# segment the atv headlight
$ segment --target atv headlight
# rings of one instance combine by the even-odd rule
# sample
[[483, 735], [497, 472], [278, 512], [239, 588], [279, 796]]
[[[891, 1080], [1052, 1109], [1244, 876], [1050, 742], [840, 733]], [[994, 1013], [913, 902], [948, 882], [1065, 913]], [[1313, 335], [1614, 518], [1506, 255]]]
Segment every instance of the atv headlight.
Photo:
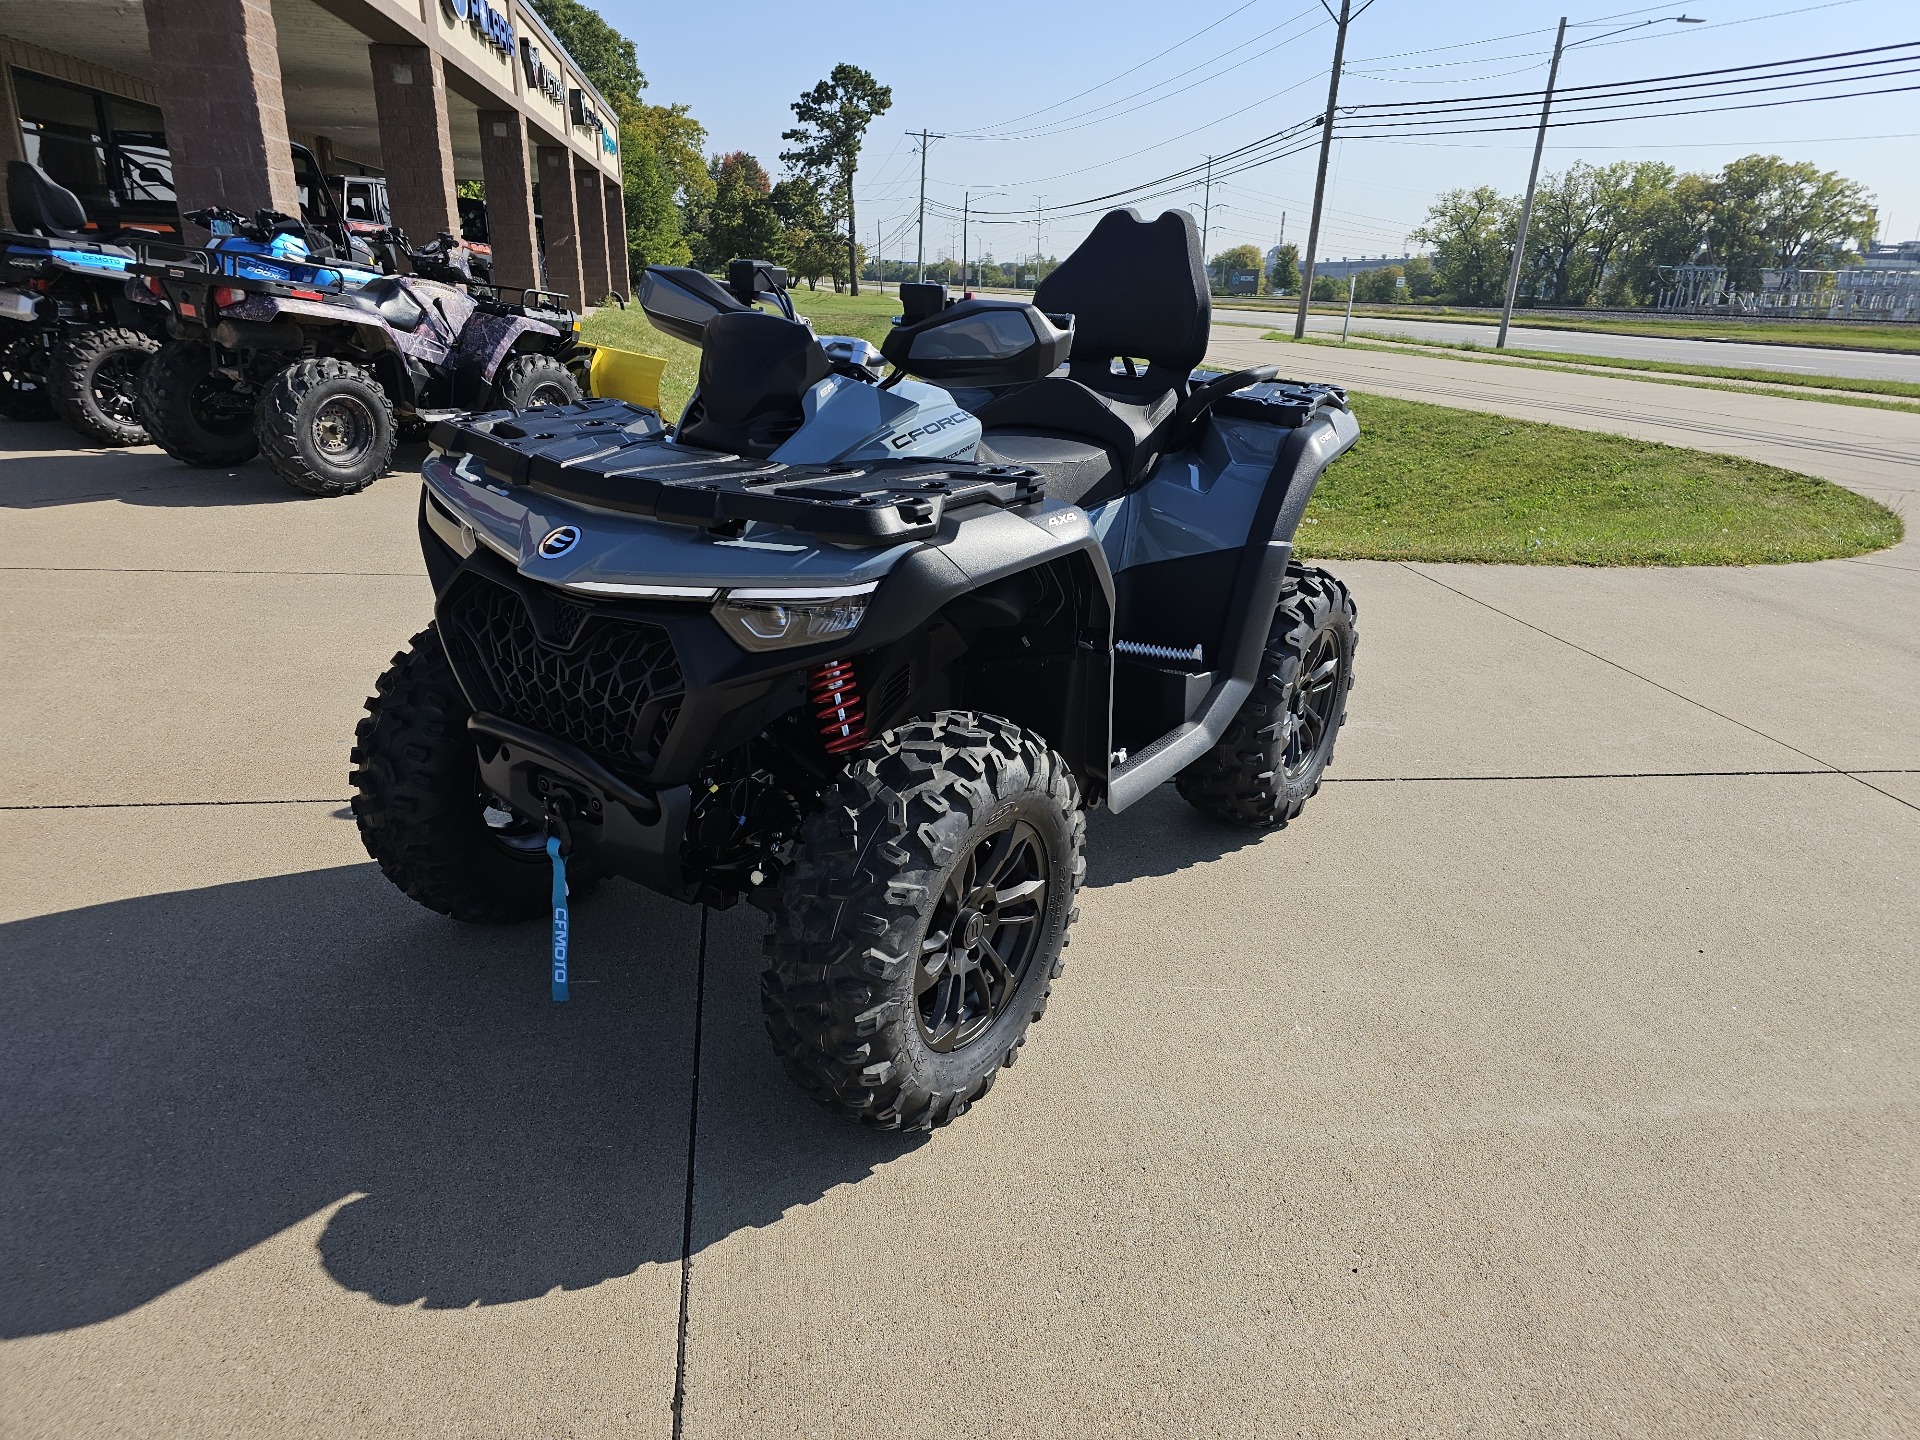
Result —
[[877, 581], [862, 585], [824, 589], [797, 589], [732, 590], [715, 605], [714, 616], [733, 638], [746, 649], [760, 652], [822, 643], [851, 634], [860, 624]]

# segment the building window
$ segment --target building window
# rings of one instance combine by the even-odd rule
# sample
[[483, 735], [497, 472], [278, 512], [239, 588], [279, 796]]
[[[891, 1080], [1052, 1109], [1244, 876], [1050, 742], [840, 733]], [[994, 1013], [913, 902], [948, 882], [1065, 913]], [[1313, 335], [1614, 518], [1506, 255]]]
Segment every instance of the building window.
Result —
[[157, 108], [15, 68], [13, 76], [26, 158], [79, 198], [91, 222], [110, 226], [145, 217], [170, 222], [176, 209], [171, 164], [165, 148], [163, 119]]

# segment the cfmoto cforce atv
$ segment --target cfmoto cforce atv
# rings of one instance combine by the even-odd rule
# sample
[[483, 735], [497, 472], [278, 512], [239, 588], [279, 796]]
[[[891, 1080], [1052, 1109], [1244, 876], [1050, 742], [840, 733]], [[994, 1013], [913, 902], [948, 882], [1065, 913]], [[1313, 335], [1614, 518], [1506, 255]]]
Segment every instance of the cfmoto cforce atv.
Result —
[[135, 385], [140, 368], [158, 346], [159, 325], [125, 297], [125, 275], [138, 257], [134, 243], [152, 237], [133, 235], [111, 239], [89, 230], [80, 200], [31, 163], [13, 160], [7, 168], [8, 203], [19, 231], [0, 233], [6, 271], [0, 278], [0, 417], [16, 420], [62, 419], [84, 437], [100, 445], [125, 446], [147, 439], [135, 413]]
[[1356, 645], [1354, 604], [1332, 574], [1292, 564], [1292, 535], [1319, 476], [1359, 433], [1341, 390], [1278, 380], [1270, 366], [1221, 376], [1196, 370], [1208, 342], [1210, 306], [1191, 217], [1110, 212], [1033, 298], [947, 301], [942, 287], [903, 287], [904, 312], [881, 350], [742, 303], [763, 295], [787, 310], [780, 271], [736, 260], [727, 291], [692, 270], [648, 270], [641, 301], [656, 326], [702, 345], [699, 386], [677, 425], [613, 399], [471, 418], [436, 427], [418, 518], [437, 614], [379, 681], [353, 750], [353, 808], [366, 847], [392, 882], [425, 906], [470, 922], [518, 922], [547, 910], [554, 853], [579, 894], [607, 874], [714, 907], [745, 897], [772, 915], [761, 1000], [771, 1039], [794, 1079], [823, 1103], [875, 1127], [932, 1127], [952, 1121], [988, 1090], [1045, 1006], [1076, 911], [1087, 809], [1125, 810], [1167, 781], [1205, 812], [1256, 829], [1284, 826], [1317, 789], [1344, 716]]
[[[171, 336], [143, 373], [140, 411], [155, 442], [185, 464], [233, 467], [261, 452], [277, 475], [309, 495], [336, 496], [358, 492], [388, 470], [403, 426], [420, 426], [466, 411], [578, 401], [583, 355], [562, 296], [529, 288], [510, 304], [496, 288], [472, 286], [463, 247], [449, 234], [418, 250], [407, 250], [404, 234], [392, 230], [382, 237], [411, 273], [378, 275], [345, 269], [281, 277], [264, 273], [261, 257], [217, 251], [208, 265], [158, 263], [137, 267], [138, 283], [168, 311]], [[265, 213], [250, 224], [227, 212], [201, 212], [196, 221], [226, 225], [260, 245], [301, 222]]]

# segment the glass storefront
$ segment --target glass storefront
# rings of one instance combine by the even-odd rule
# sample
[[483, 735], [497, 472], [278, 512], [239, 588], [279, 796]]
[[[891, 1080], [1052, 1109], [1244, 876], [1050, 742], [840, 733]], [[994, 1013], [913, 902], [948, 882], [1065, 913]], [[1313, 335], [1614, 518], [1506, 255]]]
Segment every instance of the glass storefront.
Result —
[[20, 116], [26, 158], [79, 198], [91, 223], [107, 228], [144, 222], [172, 226], [176, 215], [171, 162], [165, 146], [164, 125], [159, 109], [17, 68], [12, 73]]

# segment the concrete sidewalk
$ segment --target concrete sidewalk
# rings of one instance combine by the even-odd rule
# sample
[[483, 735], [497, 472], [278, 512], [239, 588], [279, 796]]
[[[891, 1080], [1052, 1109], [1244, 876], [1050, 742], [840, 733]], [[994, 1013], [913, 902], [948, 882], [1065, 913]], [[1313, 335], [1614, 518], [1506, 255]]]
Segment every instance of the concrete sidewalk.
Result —
[[[13, 543], [0, 582], [10, 666], [0, 824], [10, 876], [0, 916], [0, 1433], [7, 1435], [655, 1435], [722, 1436], [934, 1435], [1911, 1434], [1920, 1428], [1920, 1280], [1911, 1245], [1919, 1226], [1920, 566], [1914, 543], [1866, 561], [1745, 570], [1618, 571], [1339, 564], [1361, 607], [1360, 683], [1330, 783], [1296, 826], [1263, 839], [1217, 828], [1164, 792], [1124, 816], [1094, 816], [1083, 919], [1046, 1019], [987, 1104], [936, 1137], [875, 1138], [813, 1110], [779, 1075], [757, 1020], [760, 917], [742, 908], [709, 917], [616, 885], [579, 908], [574, 1004], [547, 1003], [539, 931], [458, 928], [410, 905], [367, 862], [341, 806], [350, 731], [373, 677], [428, 614], [404, 475], [337, 503], [298, 500], [256, 465], [208, 476], [151, 456], [60, 450], [52, 427], [0, 427], [0, 501]], [[1343, 366], [1405, 360], [1299, 348], [1289, 368], [1376, 389], [1478, 390], [1477, 404], [1635, 410], [1694, 397], [1665, 440], [1723, 421], [1728, 395], [1586, 380], [1432, 362], [1394, 377]], [[1829, 449], [1819, 474], [1890, 496], [1913, 490], [1913, 463]], [[1881, 413], [1771, 401], [1788, 427]]]

